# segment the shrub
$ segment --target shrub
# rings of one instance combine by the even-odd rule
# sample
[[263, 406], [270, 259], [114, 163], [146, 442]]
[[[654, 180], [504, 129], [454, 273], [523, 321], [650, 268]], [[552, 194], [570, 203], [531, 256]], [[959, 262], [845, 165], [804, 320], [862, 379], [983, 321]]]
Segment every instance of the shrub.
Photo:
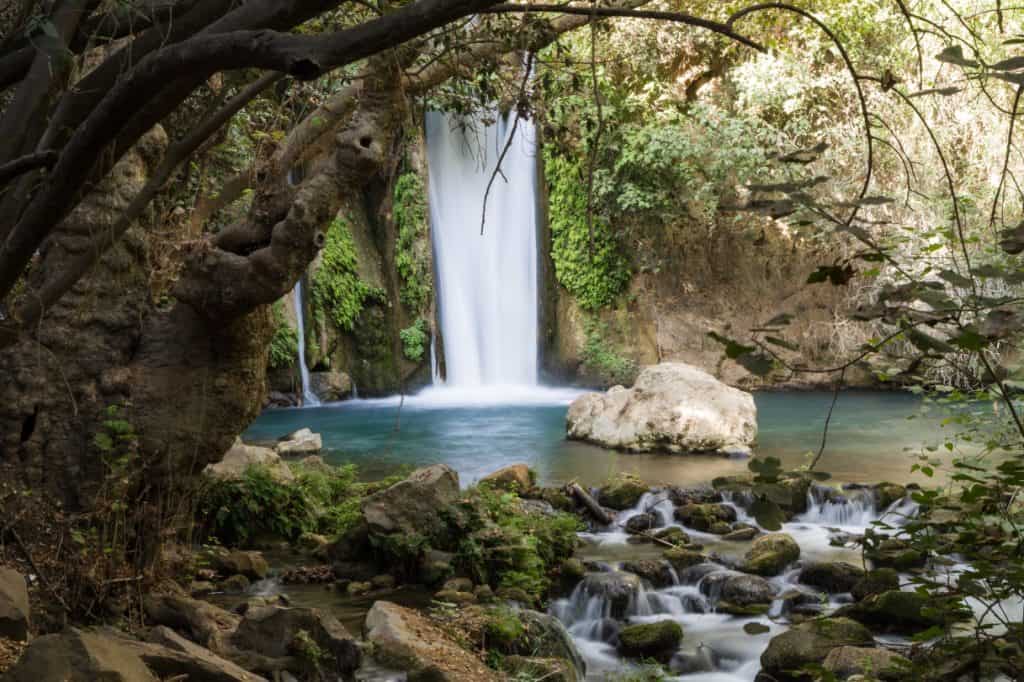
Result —
[[298, 352], [298, 343], [297, 330], [290, 325], [285, 317], [282, 301], [275, 301], [271, 308], [272, 323], [274, 330], [270, 345], [268, 363], [271, 368], [276, 369], [290, 367], [295, 363]]
[[322, 264], [313, 277], [312, 297], [314, 314], [319, 317], [326, 314], [340, 330], [351, 331], [366, 302], [373, 299], [383, 300], [386, 294], [379, 288], [371, 286], [360, 279], [357, 268], [358, 264], [354, 241], [347, 223], [339, 218], [333, 221], [328, 229], [325, 245], [322, 252]]
[[636, 362], [619, 354], [616, 350], [607, 340], [607, 326], [595, 320], [589, 320], [585, 326], [585, 335], [586, 339], [580, 355], [582, 362], [592, 371], [596, 373], [609, 384], [631, 385], [635, 379], [639, 368]]
[[412, 311], [422, 311], [428, 303], [432, 288], [432, 272], [428, 241], [429, 227], [425, 187], [419, 175], [411, 171], [401, 174], [396, 181], [393, 194], [392, 212], [397, 230], [395, 265], [401, 280], [399, 298]]
[[400, 336], [403, 346], [403, 353], [405, 357], [411, 361], [417, 362], [423, 358], [429, 343], [429, 336], [427, 332], [427, 325], [426, 320], [419, 317], [413, 325], [400, 331]]

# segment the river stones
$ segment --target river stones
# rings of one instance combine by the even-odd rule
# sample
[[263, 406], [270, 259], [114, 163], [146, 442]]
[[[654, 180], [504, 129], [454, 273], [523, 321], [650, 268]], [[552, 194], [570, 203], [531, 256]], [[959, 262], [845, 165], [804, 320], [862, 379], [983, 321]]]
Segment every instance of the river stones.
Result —
[[806, 621], [772, 638], [760, 659], [763, 672], [780, 682], [803, 679], [797, 671], [807, 665], [821, 663], [833, 649], [843, 646], [872, 647], [874, 642], [870, 631], [861, 624], [846, 618], [831, 617]]
[[697, 549], [684, 547], [682, 548], [672, 548], [667, 550], [663, 556], [677, 571], [684, 570], [696, 565], [705, 564], [709, 561], [708, 557]]
[[622, 628], [619, 633], [618, 651], [625, 657], [640, 659], [653, 659], [666, 664], [671, 659], [683, 637], [682, 627], [676, 622], [672, 620], [663, 620], [658, 622], [630, 625]]
[[0, 567], [0, 637], [18, 641], [25, 641], [28, 637], [30, 622], [30, 606], [26, 582], [23, 576], [18, 572], [8, 568]]
[[402, 533], [409, 536], [417, 534], [429, 537], [444, 530], [446, 525], [441, 516], [441, 511], [458, 500], [460, 495], [458, 474], [447, 465], [438, 464], [416, 470], [405, 479], [364, 499], [361, 506], [364, 518], [372, 533]]
[[899, 589], [900, 584], [899, 575], [893, 568], [880, 568], [868, 572], [852, 586], [851, 591], [854, 598], [859, 601], [871, 595]]
[[282, 457], [293, 457], [311, 455], [320, 452], [322, 448], [322, 438], [320, 434], [312, 432], [309, 428], [302, 428], [280, 438], [274, 449], [276, 453]]
[[662, 529], [654, 533], [654, 537], [661, 541], [669, 543], [677, 547], [681, 547], [691, 545], [692, 541], [691, 537], [682, 529], [675, 526]]
[[622, 565], [623, 570], [637, 575], [643, 579], [648, 581], [651, 585], [657, 588], [666, 587], [674, 583], [672, 572], [668, 563], [664, 561], [648, 560], [636, 560], [624, 562]]
[[5, 682], [42, 682], [46, 681], [77, 682], [158, 682], [156, 678], [137, 654], [115, 637], [97, 632], [72, 629], [62, 633], [46, 635], [34, 639], [17, 662], [3, 677]]
[[328, 656], [334, 671], [348, 674], [360, 665], [361, 651], [356, 641], [335, 617], [317, 609], [269, 605], [247, 609], [243, 619], [232, 636], [232, 643], [240, 649], [252, 651], [264, 656], [283, 658], [292, 654], [298, 638], [306, 637]]
[[158, 626], [150, 629], [145, 642], [127, 639], [119, 640], [121, 644], [138, 655], [148, 668], [162, 679], [175, 679], [185, 675], [188, 680], [208, 682], [268, 682], [265, 678], [254, 674], [179, 635], [171, 629], [164, 626]]
[[719, 571], [708, 575], [700, 583], [700, 590], [715, 604], [718, 611], [735, 615], [759, 615], [767, 612], [777, 591], [769, 581], [759, 576], [729, 571]]
[[500, 469], [480, 479], [480, 484], [485, 484], [496, 489], [519, 492], [523, 492], [531, 488], [535, 482], [536, 476], [526, 463], [518, 463]]
[[744, 542], [752, 540], [760, 534], [760, 530], [755, 527], [747, 525], [743, 525], [738, 528], [734, 527], [734, 529], [721, 537], [724, 541], [740, 542]]
[[905, 498], [907, 494], [907, 490], [904, 486], [887, 482], [883, 482], [875, 486], [874, 491], [877, 509], [882, 511], [886, 509], [896, 502]]
[[285, 483], [293, 481], [294, 476], [290, 468], [281, 459], [279, 455], [270, 448], [246, 445], [239, 438], [219, 461], [206, 466], [202, 473], [210, 478], [226, 480], [240, 480], [248, 469], [255, 466], [267, 471], [272, 478], [278, 482]]
[[908, 659], [892, 651], [882, 648], [872, 648], [848, 646], [842, 646], [831, 650], [822, 664], [823, 668], [840, 679], [847, 679], [854, 675], [864, 675], [881, 680], [896, 680], [905, 678], [911, 664]]
[[946, 626], [970, 616], [970, 611], [962, 606], [956, 598], [922, 594], [915, 591], [892, 590], [879, 594], [871, 595], [859, 602], [841, 608], [837, 613], [860, 622], [879, 631], [904, 634], [914, 634], [928, 629], [934, 626]]
[[204, 552], [203, 557], [209, 567], [221, 575], [226, 576], [241, 575], [250, 580], [260, 580], [266, 578], [269, 572], [269, 566], [261, 553], [254, 551], [230, 550], [220, 547], [216, 547]]
[[598, 490], [597, 499], [602, 506], [617, 510], [629, 509], [635, 506], [643, 495], [649, 491], [650, 487], [634, 475], [626, 473], [621, 473], [608, 481]]
[[618, 385], [603, 393], [586, 393], [572, 402], [567, 415], [568, 438], [588, 441], [610, 448], [632, 451], [705, 452], [714, 451], [729, 453], [740, 451], [747, 453], [757, 434], [757, 414], [752, 395], [726, 385], [700, 369], [683, 363], [664, 363], [643, 368], [631, 390]]
[[647, 512], [635, 515], [627, 520], [624, 526], [627, 532], [635, 534], [644, 533], [656, 527], [659, 521], [656, 514]]
[[790, 564], [800, 558], [800, 548], [792, 537], [784, 533], [773, 533], [757, 538], [746, 555], [742, 568], [745, 572], [766, 576], [778, 575]]
[[891, 538], [883, 540], [877, 547], [865, 548], [865, 555], [875, 568], [885, 567], [895, 569], [899, 571], [905, 571], [924, 566], [927, 560], [927, 555], [923, 552], [914, 548], [904, 540]]
[[611, 572], [587, 573], [582, 583], [582, 588], [587, 596], [603, 598], [610, 606], [610, 616], [614, 618], [622, 618], [632, 598], [639, 592], [641, 585], [640, 578], [635, 574], [618, 571]]
[[851, 592], [855, 584], [866, 576], [864, 570], [849, 563], [836, 561], [837, 562], [817, 562], [806, 565], [801, 569], [799, 576], [800, 582], [830, 593], [842, 593]]
[[736, 521], [737, 517], [734, 507], [723, 504], [713, 503], [711, 504], [687, 504], [676, 508], [674, 512], [675, 518], [684, 525], [695, 530], [723, 535], [729, 533], [732, 529], [730, 524]]

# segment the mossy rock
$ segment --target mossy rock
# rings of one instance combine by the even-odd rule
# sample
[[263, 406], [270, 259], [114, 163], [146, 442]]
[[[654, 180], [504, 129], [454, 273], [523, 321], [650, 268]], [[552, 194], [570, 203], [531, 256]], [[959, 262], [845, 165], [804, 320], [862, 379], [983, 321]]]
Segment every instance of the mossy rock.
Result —
[[654, 537], [664, 542], [667, 542], [678, 547], [688, 546], [692, 544], [692, 538], [681, 528], [673, 526], [656, 531]]
[[576, 582], [583, 579], [586, 573], [586, 568], [581, 560], [574, 557], [570, 557], [562, 562], [560, 569], [560, 574], [563, 579], [567, 581]]
[[899, 589], [899, 576], [896, 570], [889, 568], [880, 568], [868, 572], [851, 588], [851, 592], [855, 599], [859, 601], [871, 595]]
[[704, 532], [713, 532], [717, 529], [723, 535], [731, 531], [731, 523], [735, 522], [737, 518], [735, 509], [725, 504], [708, 503], [710, 504], [687, 504], [677, 508], [674, 513], [676, 519], [685, 526]]
[[842, 593], [851, 592], [856, 584], [865, 577], [865, 571], [861, 568], [845, 562], [834, 561], [836, 562], [819, 562], [811, 563], [803, 567], [799, 575], [800, 582], [830, 593]]
[[600, 504], [615, 510], [624, 510], [634, 507], [645, 493], [650, 492], [650, 487], [637, 477], [631, 474], [621, 473], [606, 482], [604, 486], [599, 489], [597, 497]]
[[913, 591], [891, 590], [880, 594], [869, 596], [860, 602], [843, 608], [839, 613], [880, 631], [904, 634], [914, 634], [936, 626], [945, 627], [970, 616], [970, 612], [955, 597], [932, 596]]
[[739, 605], [728, 601], [720, 601], [716, 606], [716, 611], [720, 613], [724, 613], [737, 616], [758, 616], [765, 615], [770, 611], [771, 603]]
[[845, 646], [832, 649], [823, 662], [823, 668], [840, 679], [850, 679], [855, 675], [865, 676], [865, 679], [876, 679], [885, 681], [910, 679], [908, 673], [912, 663], [903, 656], [887, 649]]
[[795, 626], [772, 639], [760, 659], [763, 672], [778, 681], [797, 680], [804, 678], [797, 672], [806, 666], [822, 663], [832, 650], [841, 646], [872, 647], [874, 642], [871, 632], [861, 624], [848, 618], [832, 617], [806, 621]]
[[708, 557], [699, 551], [694, 549], [686, 548], [673, 548], [666, 551], [663, 556], [675, 569], [680, 570], [696, 565], [708, 562]]
[[633, 625], [622, 628], [619, 633], [618, 651], [625, 657], [639, 659], [653, 659], [663, 663], [671, 659], [683, 637], [683, 629], [677, 622], [670, 620], [663, 620], [658, 622]]
[[874, 489], [877, 509], [881, 510], [885, 510], [895, 502], [903, 499], [907, 494], [907, 490], [904, 486], [888, 482], [884, 482], [878, 484]]
[[790, 564], [800, 558], [800, 548], [792, 537], [784, 533], [773, 533], [757, 538], [746, 555], [742, 570], [759, 575], [766, 576], [778, 575]]
[[923, 552], [910, 546], [907, 542], [897, 539], [886, 539], [881, 542], [878, 547], [866, 550], [865, 555], [872, 563], [875, 568], [892, 568], [898, 571], [906, 571], [924, 566], [927, 560], [927, 555]]
[[503, 650], [509, 650], [514, 644], [525, 633], [525, 627], [516, 612], [508, 608], [494, 608], [487, 612], [483, 630], [487, 640], [488, 646]]

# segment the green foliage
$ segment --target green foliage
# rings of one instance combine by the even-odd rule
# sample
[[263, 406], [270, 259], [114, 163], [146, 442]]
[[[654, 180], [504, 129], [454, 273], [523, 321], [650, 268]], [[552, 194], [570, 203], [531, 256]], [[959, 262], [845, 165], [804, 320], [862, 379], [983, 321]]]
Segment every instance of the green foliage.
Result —
[[417, 362], [423, 358], [429, 343], [429, 336], [427, 332], [427, 321], [423, 318], [418, 318], [413, 325], [400, 331], [400, 336], [403, 346], [403, 353], [406, 358], [412, 361]]
[[397, 231], [397, 239], [395, 255], [395, 265], [401, 279], [400, 300], [412, 311], [423, 311], [429, 302], [433, 284], [429, 245], [429, 225], [426, 200], [426, 191], [422, 180], [417, 172], [409, 171], [400, 175], [395, 182], [392, 210]]
[[550, 586], [549, 574], [575, 549], [580, 522], [575, 515], [563, 513], [548, 515], [525, 512], [518, 496], [513, 492], [503, 492], [487, 486], [479, 486], [472, 490], [463, 506], [469, 520], [463, 527], [463, 536], [457, 548], [457, 562], [479, 582], [489, 584], [494, 587], [521, 590], [536, 599], [541, 599]]
[[296, 362], [298, 351], [298, 343], [297, 330], [290, 325], [285, 316], [282, 301], [275, 301], [271, 308], [272, 322], [274, 329], [269, 351], [269, 368], [276, 369], [290, 367]]
[[355, 465], [336, 467], [307, 467], [297, 463], [290, 465], [296, 478], [291, 482], [278, 481], [267, 468], [255, 466], [248, 469], [239, 480], [219, 479], [206, 484], [200, 493], [197, 516], [205, 537], [213, 537], [226, 546], [243, 545], [264, 534], [272, 534], [293, 541], [306, 532], [331, 536], [342, 534], [356, 523], [360, 517], [359, 504], [362, 498], [386, 482], [371, 484], [357, 482]]
[[525, 633], [525, 627], [516, 612], [506, 606], [490, 609], [487, 613], [487, 618], [484, 624], [484, 632], [487, 638], [488, 645], [500, 648], [506, 648], [511, 646]]
[[607, 339], [608, 333], [607, 325], [597, 320], [588, 320], [585, 326], [585, 342], [580, 354], [581, 359], [587, 368], [601, 376], [604, 381], [610, 384], [632, 385], [640, 368], [636, 362], [621, 355]]
[[586, 185], [579, 162], [556, 154], [549, 148], [544, 148], [545, 172], [549, 188], [549, 216], [552, 244], [551, 254], [558, 282], [573, 295], [584, 309], [595, 310], [612, 302], [624, 289], [630, 278], [629, 266], [608, 221], [600, 215], [593, 216], [592, 233], [587, 220], [587, 197], [580, 189]]
[[340, 330], [349, 331], [353, 329], [357, 318], [369, 300], [381, 300], [386, 296], [381, 289], [372, 287], [360, 279], [357, 268], [358, 264], [355, 246], [348, 224], [338, 217], [330, 224], [322, 254], [322, 264], [314, 276], [312, 295], [314, 315], [326, 314]]

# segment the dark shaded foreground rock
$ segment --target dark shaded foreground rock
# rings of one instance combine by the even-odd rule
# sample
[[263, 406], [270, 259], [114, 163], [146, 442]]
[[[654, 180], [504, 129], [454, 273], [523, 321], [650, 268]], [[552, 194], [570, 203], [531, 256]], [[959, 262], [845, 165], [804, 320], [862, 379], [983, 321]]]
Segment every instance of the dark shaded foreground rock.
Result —
[[330, 656], [333, 671], [344, 673], [351, 672], [359, 666], [361, 654], [355, 639], [335, 617], [313, 608], [287, 607], [269, 605], [249, 609], [230, 640], [239, 649], [252, 651], [268, 657], [283, 658], [301, 653], [307, 638], [326, 654]]
[[832, 650], [842, 646], [873, 647], [874, 642], [870, 631], [858, 622], [845, 618], [824, 618], [804, 622], [773, 638], [761, 657], [762, 674], [758, 679], [773, 679], [779, 682], [805, 679], [797, 671], [810, 664], [821, 664]]
[[869, 648], [849, 646], [842, 646], [832, 650], [824, 660], [822, 667], [840, 679], [846, 679], [855, 675], [865, 675], [871, 678], [885, 681], [906, 679], [910, 661], [901, 655], [883, 648]]
[[865, 570], [848, 563], [836, 561], [837, 562], [821, 562], [811, 563], [803, 567], [799, 575], [799, 582], [830, 593], [842, 593], [851, 592], [855, 585], [865, 577]]
[[671, 659], [683, 637], [682, 627], [676, 622], [672, 620], [664, 620], [656, 622], [626, 626], [620, 630], [618, 649], [621, 654], [629, 658], [642, 659], [652, 659], [665, 663]]
[[162, 678], [171, 678], [186, 674], [188, 682], [268, 682], [265, 678], [248, 671], [208, 650], [182, 637], [170, 629], [163, 626], [157, 626], [151, 630], [147, 637], [147, 641], [124, 640], [123, 645], [137, 655], [151, 670]]
[[164, 594], [150, 594], [143, 599], [144, 610], [150, 621], [156, 625], [162, 625], [186, 634], [192, 640], [212, 650], [223, 651], [226, 636], [235, 630], [241, 620], [239, 616], [207, 602], [180, 595]]
[[374, 658], [384, 666], [407, 672], [409, 682], [497, 682], [503, 678], [500, 674], [490, 669], [469, 652], [451, 641], [445, 633], [417, 612], [390, 602], [377, 601], [367, 614], [364, 626], [366, 637], [374, 646]]
[[551, 615], [532, 610], [525, 609], [514, 612], [523, 626], [522, 634], [507, 646], [508, 653], [525, 656], [540, 657], [546, 660], [558, 659], [567, 662], [575, 680], [583, 680], [586, 674], [586, 663], [565, 627], [558, 619]]
[[871, 595], [899, 589], [900, 584], [899, 575], [893, 568], [880, 568], [866, 573], [851, 589], [851, 593], [856, 600], [862, 600]]
[[30, 607], [26, 581], [20, 573], [11, 569], [0, 567], [0, 637], [18, 641], [25, 641], [28, 636], [30, 625]]
[[118, 638], [99, 632], [72, 629], [64, 633], [47, 635], [34, 639], [17, 663], [3, 677], [4, 682], [157, 682], [157, 679], [138, 655]]

